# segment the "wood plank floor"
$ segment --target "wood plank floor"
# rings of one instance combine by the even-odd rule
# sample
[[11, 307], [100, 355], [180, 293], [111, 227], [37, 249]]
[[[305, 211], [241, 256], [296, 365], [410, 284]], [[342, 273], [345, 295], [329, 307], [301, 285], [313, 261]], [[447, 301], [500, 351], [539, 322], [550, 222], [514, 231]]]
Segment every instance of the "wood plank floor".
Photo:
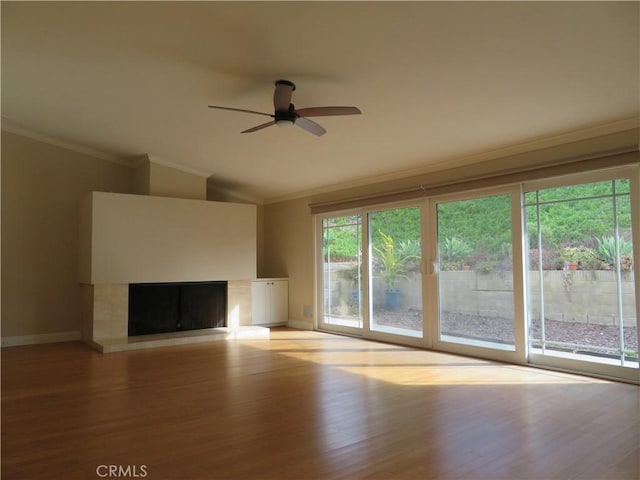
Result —
[[240, 340], [101, 355], [78, 343], [3, 348], [2, 353], [2, 479], [96, 479], [108, 473], [106, 465], [121, 466], [130, 478], [165, 479], [475, 479], [639, 479], [639, 387], [629, 385], [312, 332], [276, 328], [268, 340]]

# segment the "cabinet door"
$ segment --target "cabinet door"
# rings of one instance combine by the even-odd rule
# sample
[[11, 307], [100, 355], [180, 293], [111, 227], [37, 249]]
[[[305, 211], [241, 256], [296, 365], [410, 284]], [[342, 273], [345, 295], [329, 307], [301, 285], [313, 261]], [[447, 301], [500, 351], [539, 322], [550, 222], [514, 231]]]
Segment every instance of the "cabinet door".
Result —
[[276, 280], [270, 282], [267, 289], [269, 294], [270, 323], [286, 323], [288, 320], [288, 280]]
[[269, 323], [267, 316], [268, 312], [267, 285], [267, 282], [255, 281], [252, 284], [252, 318], [251, 325], [257, 325]]

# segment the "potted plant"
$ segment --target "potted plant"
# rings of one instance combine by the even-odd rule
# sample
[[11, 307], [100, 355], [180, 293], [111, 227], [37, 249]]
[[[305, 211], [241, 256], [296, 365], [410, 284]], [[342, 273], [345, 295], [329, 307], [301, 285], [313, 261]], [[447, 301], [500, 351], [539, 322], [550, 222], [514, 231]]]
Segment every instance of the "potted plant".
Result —
[[395, 311], [400, 309], [401, 301], [401, 293], [397, 286], [402, 278], [406, 278], [406, 263], [409, 259], [414, 257], [414, 255], [404, 255], [400, 249], [396, 249], [394, 238], [379, 229], [379, 234], [382, 240], [381, 245], [372, 247], [376, 254], [376, 258], [380, 265], [380, 268], [377, 276], [384, 281], [386, 286], [385, 293], [385, 309]]

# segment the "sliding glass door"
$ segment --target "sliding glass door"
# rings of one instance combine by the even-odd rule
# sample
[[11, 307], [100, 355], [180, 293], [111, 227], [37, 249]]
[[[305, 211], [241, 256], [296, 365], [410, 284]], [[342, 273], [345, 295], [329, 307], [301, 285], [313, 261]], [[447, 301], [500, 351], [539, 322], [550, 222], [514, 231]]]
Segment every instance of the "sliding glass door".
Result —
[[368, 214], [369, 288], [370, 295], [369, 312], [369, 327], [371, 331], [397, 335], [421, 338], [423, 330], [422, 278], [421, 269], [422, 262], [421, 243], [421, 208], [416, 206], [374, 211]]
[[521, 258], [521, 246], [514, 247], [514, 225], [518, 224], [520, 189], [513, 188], [496, 193], [464, 197], [450, 196], [385, 208], [363, 208], [354, 213], [320, 217], [317, 224], [322, 233], [321, 240], [319, 327], [326, 330], [354, 334], [370, 338], [473, 354], [480, 348], [485, 356], [503, 360], [524, 361], [524, 333], [522, 311], [522, 282], [514, 282], [523, 269], [514, 270], [514, 258]]
[[503, 360], [523, 362], [525, 358], [525, 336], [523, 324], [522, 299], [523, 284], [520, 277], [522, 270], [518, 263], [521, 253], [518, 237], [520, 189], [513, 187], [505, 189], [473, 194], [444, 196], [431, 200], [432, 231], [436, 239], [433, 252], [434, 263], [432, 267], [437, 300], [433, 310], [434, 326], [433, 345], [439, 349]]
[[320, 277], [321, 293], [321, 306], [319, 323], [322, 328], [350, 333], [360, 333], [363, 326], [362, 303], [362, 216], [357, 214], [323, 218], [321, 222], [321, 273]]
[[423, 330], [422, 277], [421, 268], [422, 262], [421, 205], [374, 210], [363, 210], [358, 213], [323, 217], [317, 224], [322, 232], [320, 249], [319, 276], [320, 292], [319, 327], [326, 330], [365, 336], [370, 338], [389, 339], [399, 336], [414, 339], [421, 339]]
[[525, 186], [524, 203], [528, 249], [528, 290], [529, 346], [532, 361], [552, 366], [578, 368], [587, 371], [626, 376], [618, 367], [638, 369], [637, 307], [634, 268], [634, 240], [632, 220], [632, 195], [630, 178], [622, 178], [559, 185], [555, 182], [536, 182]]
[[436, 196], [410, 203], [371, 206], [344, 213], [318, 216], [318, 326], [323, 329], [515, 363], [532, 363], [551, 367], [640, 380], [638, 337], [638, 273], [633, 260], [639, 253], [640, 204], [638, 167], [632, 167], [515, 184], [489, 189]]
[[515, 350], [514, 305], [511, 205], [511, 198], [509, 194], [496, 195], [437, 203], [436, 208], [437, 223], [438, 297], [439, 340], [488, 348]]

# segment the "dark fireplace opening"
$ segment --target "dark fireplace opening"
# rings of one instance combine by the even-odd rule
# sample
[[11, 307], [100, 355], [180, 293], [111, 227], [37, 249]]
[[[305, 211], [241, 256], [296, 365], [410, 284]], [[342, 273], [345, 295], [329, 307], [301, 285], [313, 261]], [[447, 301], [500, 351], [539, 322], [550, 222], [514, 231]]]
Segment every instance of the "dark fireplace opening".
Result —
[[210, 282], [156, 283], [129, 284], [129, 304], [128, 335], [131, 336], [222, 327], [226, 326], [227, 310], [227, 281], [214, 281]]

